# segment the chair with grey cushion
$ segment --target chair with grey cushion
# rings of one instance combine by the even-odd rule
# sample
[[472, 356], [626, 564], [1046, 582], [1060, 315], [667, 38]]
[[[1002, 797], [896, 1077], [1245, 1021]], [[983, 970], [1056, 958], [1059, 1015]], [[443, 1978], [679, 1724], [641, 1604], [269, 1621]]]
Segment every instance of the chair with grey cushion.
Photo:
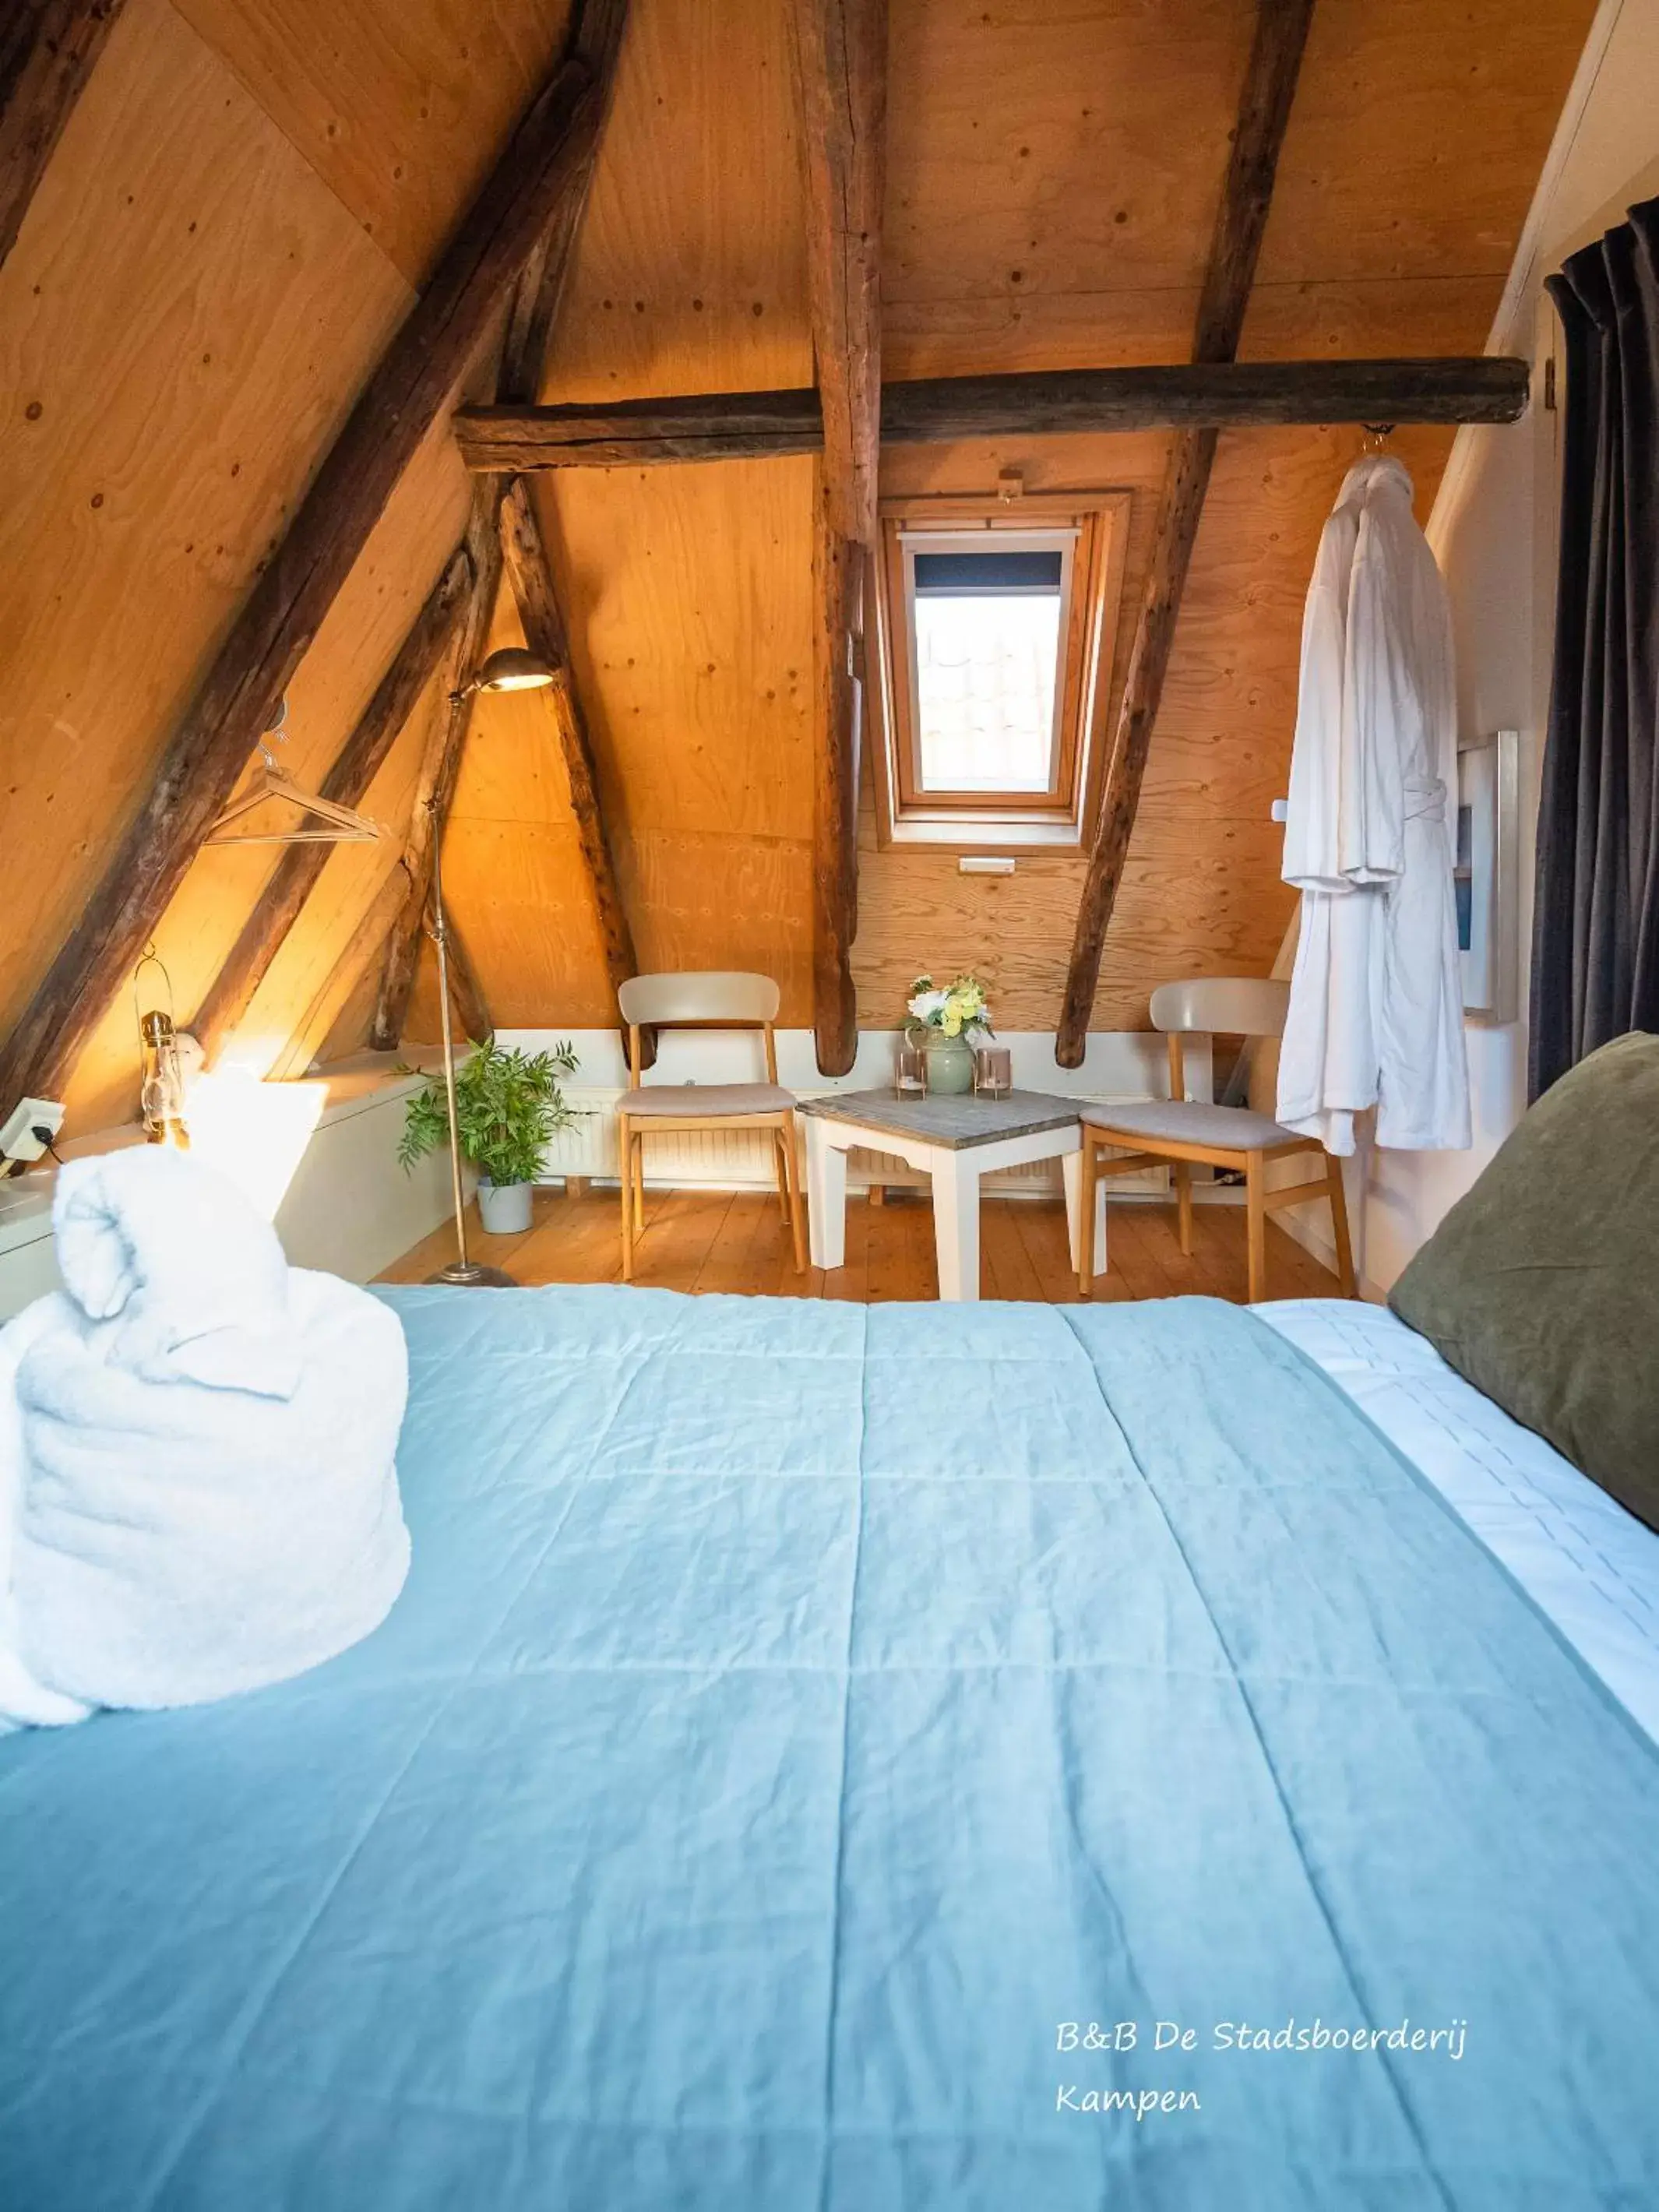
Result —
[[[655, 974], [632, 978], [619, 988], [618, 1004], [629, 1033], [630, 1086], [617, 1107], [623, 1217], [623, 1279], [632, 1280], [635, 1237], [643, 1227], [643, 1156], [646, 1136], [753, 1127], [771, 1131], [774, 1166], [784, 1220], [792, 1229], [796, 1271], [805, 1269], [805, 1212], [798, 1170], [793, 1095], [778, 1085], [774, 1026], [780, 1002], [779, 986], [765, 975], [730, 971]], [[763, 1033], [767, 1082], [733, 1085], [642, 1084], [641, 1029], [676, 1026], [759, 1029]]]
[[[1266, 1296], [1266, 1212], [1320, 1198], [1330, 1204], [1342, 1292], [1354, 1296], [1354, 1277], [1340, 1165], [1316, 1139], [1296, 1133], [1261, 1112], [1185, 1098], [1184, 1038], [1196, 1033], [1277, 1038], [1284, 1031], [1290, 985], [1268, 979], [1210, 979], [1166, 983], [1151, 995], [1152, 1025], [1168, 1036], [1170, 1097], [1166, 1100], [1085, 1106], [1082, 1113], [1082, 1220], [1092, 1220], [1097, 1178], [1169, 1164], [1175, 1174], [1182, 1252], [1192, 1249], [1191, 1166], [1200, 1163], [1243, 1174], [1247, 1189], [1248, 1296], [1253, 1304]], [[1316, 1179], [1268, 1189], [1264, 1175], [1268, 1162], [1306, 1152], [1317, 1153], [1322, 1165]], [[1079, 1288], [1085, 1297], [1092, 1290], [1088, 1260], [1079, 1259]]]

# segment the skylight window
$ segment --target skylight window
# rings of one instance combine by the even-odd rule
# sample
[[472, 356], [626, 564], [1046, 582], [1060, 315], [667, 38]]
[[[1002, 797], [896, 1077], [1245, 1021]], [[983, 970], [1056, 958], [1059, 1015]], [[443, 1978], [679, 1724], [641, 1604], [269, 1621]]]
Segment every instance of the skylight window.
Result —
[[1047, 793], [1054, 787], [1058, 734], [1059, 675], [1070, 545], [1009, 550], [910, 551], [920, 787], [924, 792]]
[[1091, 797], [1094, 726], [1111, 647], [1127, 501], [1124, 495], [901, 501], [884, 510], [879, 623], [882, 653], [877, 754], [879, 833], [885, 842], [1077, 846]]

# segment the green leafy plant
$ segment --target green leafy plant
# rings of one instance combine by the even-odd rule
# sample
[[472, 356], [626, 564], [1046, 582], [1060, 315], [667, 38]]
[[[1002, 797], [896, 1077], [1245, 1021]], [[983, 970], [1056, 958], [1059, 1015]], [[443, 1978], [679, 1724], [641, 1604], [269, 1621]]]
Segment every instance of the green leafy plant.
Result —
[[[498, 1047], [492, 1039], [475, 1047], [456, 1072], [457, 1115], [461, 1151], [496, 1187], [536, 1180], [548, 1142], [556, 1133], [572, 1126], [579, 1115], [564, 1098], [557, 1079], [574, 1073], [578, 1064], [574, 1047], [568, 1042], [534, 1055]], [[422, 1156], [448, 1144], [448, 1122], [446, 1091], [441, 1075], [433, 1075], [409, 1100], [398, 1158], [406, 1171]]]

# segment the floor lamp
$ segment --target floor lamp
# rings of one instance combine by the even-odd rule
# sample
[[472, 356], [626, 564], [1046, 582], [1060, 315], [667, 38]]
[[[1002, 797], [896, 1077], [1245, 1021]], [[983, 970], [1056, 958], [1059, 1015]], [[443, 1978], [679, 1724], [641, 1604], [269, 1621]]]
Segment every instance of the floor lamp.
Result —
[[[433, 864], [430, 933], [435, 951], [458, 1258], [426, 1279], [429, 1284], [468, 1287], [514, 1287], [514, 1279], [503, 1270], [468, 1258], [465, 1216], [465, 1200], [458, 1123], [454, 1054], [448, 982], [447, 923], [441, 887], [441, 828], [436, 792], [426, 801], [431, 818]], [[556, 672], [540, 657], [523, 647], [504, 647], [489, 655], [471, 683], [449, 696], [452, 707], [459, 707], [475, 692], [501, 692], [544, 688], [557, 680]]]

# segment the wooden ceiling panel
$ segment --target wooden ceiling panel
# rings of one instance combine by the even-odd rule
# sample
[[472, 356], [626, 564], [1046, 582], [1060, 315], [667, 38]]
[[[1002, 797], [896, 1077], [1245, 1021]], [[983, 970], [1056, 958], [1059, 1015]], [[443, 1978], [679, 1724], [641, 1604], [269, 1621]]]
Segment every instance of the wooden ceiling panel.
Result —
[[681, 0], [635, 0], [605, 147], [577, 249], [544, 392], [548, 400], [799, 386], [812, 380], [805, 291], [805, 222], [784, 0], [725, 0], [717, 7]]
[[564, 38], [570, 0], [174, 0], [174, 5], [409, 282], [418, 286], [553, 63]]
[[[0, 451], [14, 525], [0, 553], [0, 790], [9, 895], [0, 919], [0, 1001], [15, 1003], [62, 932], [266, 549], [564, 32], [564, 0], [129, 0], [0, 281]], [[911, 0], [893, 10], [884, 345], [888, 374], [907, 376], [1182, 358], [1185, 353], [1255, 9], [1247, 0]], [[810, 1021], [811, 463], [804, 460], [566, 476], [538, 486], [641, 959], [654, 965], [754, 965], [779, 975], [786, 1021]], [[1243, 350], [1259, 359], [1470, 350], [1482, 343], [1594, 0], [1320, 0]], [[798, 385], [811, 379], [802, 204], [784, 0], [635, 0], [614, 110], [555, 344], [549, 398]], [[1357, 435], [1316, 429], [1224, 436], [1095, 1008], [1097, 1027], [1143, 1024], [1148, 990], [1166, 975], [1269, 966], [1290, 906], [1267, 811], [1288, 765], [1301, 605], [1315, 544]], [[499, 1020], [559, 1029], [613, 1018], [545, 702], [481, 702], [458, 793], [448, 866], [453, 906]], [[890, 1022], [917, 966], [981, 965], [1009, 1027], [1053, 1026], [1083, 862], [1024, 859], [1013, 878], [962, 878], [950, 856], [866, 848], [855, 961], [866, 1026]], [[295, 772], [321, 773], [463, 526], [466, 486], [441, 437], [426, 450], [293, 685]], [[1135, 495], [1123, 604], [1134, 605], [1167, 441], [1145, 434], [890, 451], [884, 491], [980, 489], [1020, 466], [1030, 489], [1125, 486]], [[252, 1010], [260, 1036], [336, 1004], [339, 951], [373, 912], [386, 853], [337, 854]], [[186, 1009], [240, 927], [270, 854], [208, 853], [194, 866], [159, 934]], [[74, 1079], [81, 1127], [130, 1106], [131, 1009], [114, 1008]], [[404, 809], [421, 733], [411, 724], [381, 773], [370, 808]], [[1448, 439], [1401, 434], [1425, 513]]]
[[1536, 179], [1595, 11], [1595, 0], [1322, 0], [1316, 9], [1262, 249], [1259, 282], [1346, 281], [1484, 274], [1501, 285], [1512, 258]]
[[[469, 487], [440, 424], [422, 449], [289, 689], [290, 737], [277, 750], [285, 768], [313, 787], [367, 702], [421, 600], [464, 529]], [[327, 965], [330, 937], [353, 924], [383, 874], [395, 865], [407, 816], [409, 757], [422, 716], [417, 711], [365, 800], [365, 810], [394, 833], [382, 846], [347, 848], [337, 854], [295, 932], [295, 964], [278, 959], [257, 995], [237, 1042], [257, 1059], [303, 1011], [319, 968]], [[156, 933], [156, 944], [169, 969], [180, 1020], [193, 1009], [231, 947], [281, 848], [220, 848], [199, 853]], [[77, 1065], [67, 1092], [76, 1126], [93, 1128], [127, 1116], [137, 1058], [131, 999], [125, 993], [112, 1004]]]
[[409, 303], [409, 290], [232, 77], [162, 0], [131, 0], [68, 127], [0, 280], [0, 388], [14, 397], [0, 416], [0, 475], [6, 485], [9, 525], [0, 552], [0, 734], [9, 892], [0, 920], [0, 1006], [15, 1006], [98, 874], [104, 849], [146, 780], [164, 736], [307, 479], [313, 460]]
[[[1014, 301], [907, 301], [890, 305], [884, 323], [884, 361], [895, 379], [1160, 363], [1181, 359], [1188, 352], [1199, 297], [1195, 286], [1164, 290], [1054, 294]], [[1501, 292], [1502, 278], [1480, 275], [1329, 283], [1258, 283], [1253, 291], [1241, 349], [1242, 357], [1262, 360], [1380, 357], [1403, 349], [1432, 356], [1480, 352]]]
[[1006, 303], [1051, 294], [1123, 292], [1196, 285], [1200, 279], [1255, 13], [1249, 0], [1186, 0], [1177, 8], [1147, 0], [1094, 0], [1056, 9], [1032, 0], [988, 9], [972, 0], [929, 0], [894, 11], [890, 32], [888, 179], [883, 289], [884, 306], [975, 298]]

